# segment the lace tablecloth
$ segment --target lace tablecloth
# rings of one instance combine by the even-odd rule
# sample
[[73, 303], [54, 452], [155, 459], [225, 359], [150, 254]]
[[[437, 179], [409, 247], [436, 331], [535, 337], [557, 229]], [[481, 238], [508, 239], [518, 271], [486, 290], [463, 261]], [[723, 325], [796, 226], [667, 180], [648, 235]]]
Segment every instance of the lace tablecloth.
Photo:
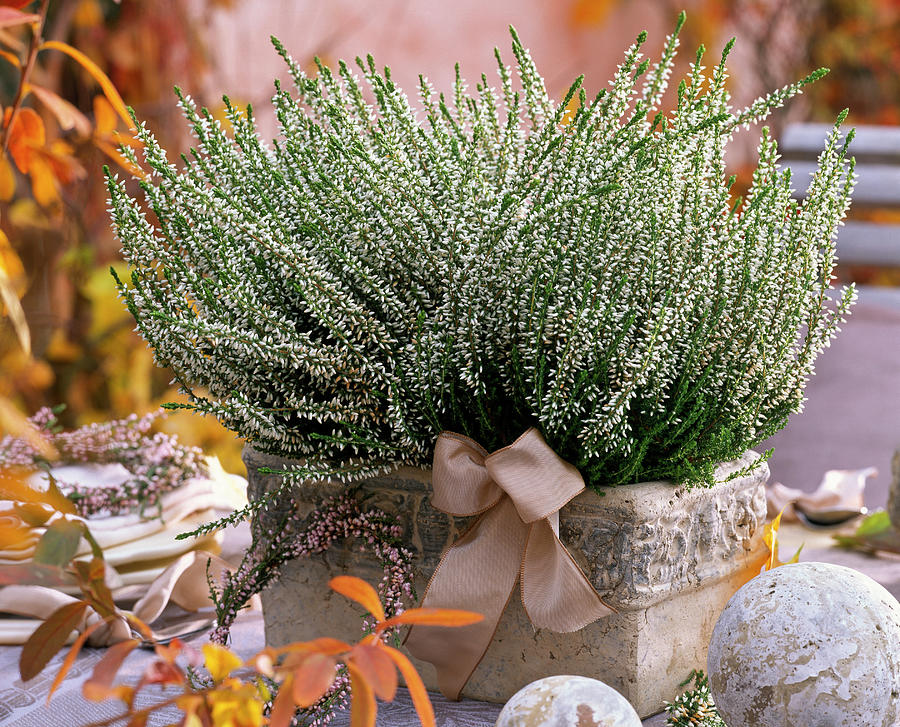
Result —
[[[87, 678], [104, 651], [96, 649], [84, 649], [69, 675], [47, 704], [46, 695], [64, 655], [58, 655], [38, 677], [24, 684], [18, 677], [18, 660], [21, 647], [0, 647], [0, 686], [0, 705], [0, 724], [21, 727], [74, 727], [110, 718], [120, 713], [120, 702], [91, 703], [81, 697], [81, 685]], [[432, 695], [438, 727], [493, 727], [501, 705], [473, 701], [449, 702], [438, 695]], [[244, 657], [249, 657], [264, 646], [262, 616], [258, 611], [241, 615], [232, 630], [234, 649]], [[377, 727], [415, 727], [419, 724], [406, 690], [401, 689], [393, 703], [379, 703]], [[152, 656], [151, 651], [137, 650], [125, 663], [120, 673], [121, 681], [135, 682]], [[176, 721], [181, 714], [172, 708], [158, 712], [148, 723], [148, 727], [161, 727]], [[138, 707], [148, 706], [165, 694], [154, 688], [137, 699]], [[337, 714], [332, 726], [343, 727], [349, 726], [349, 712]], [[644, 722], [645, 727], [663, 727], [665, 719], [661, 714]], [[205, 634], [188, 641], [198, 647], [205, 642]]]

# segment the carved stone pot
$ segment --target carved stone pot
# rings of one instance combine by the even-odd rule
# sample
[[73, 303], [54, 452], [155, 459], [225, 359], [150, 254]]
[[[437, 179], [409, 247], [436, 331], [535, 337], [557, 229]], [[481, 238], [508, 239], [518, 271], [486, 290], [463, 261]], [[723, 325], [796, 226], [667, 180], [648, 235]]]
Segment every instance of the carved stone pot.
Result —
[[[608, 488], [602, 496], [588, 489], [560, 510], [560, 537], [606, 603], [618, 611], [574, 633], [562, 634], [533, 629], [516, 594], [510, 599], [487, 654], [469, 681], [463, 696], [502, 703], [529, 682], [549, 675], [576, 674], [600, 679], [624, 694], [642, 717], [661, 711], [693, 669], [705, 669], [707, 648], [715, 622], [733, 592], [759, 572], [767, 553], [762, 537], [766, 508], [764, 486], [769, 468], [763, 463], [751, 473], [708, 489], [676, 487], [663, 481]], [[376, 584], [383, 577], [379, 563], [349, 542], [323, 554], [286, 563], [278, 581], [262, 593], [267, 644], [276, 645], [327, 635], [351, 641], [361, 630], [360, 608], [328, 589], [329, 578], [346, 572]], [[371, 479], [362, 483], [370, 504], [396, 516], [404, 528], [405, 543], [416, 553], [417, 591], [420, 596], [444, 549], [465, 529], [466, 519], [454, 518], [430, 507], [430, 471], [402, 468], [389, 475]], [[243, 455], [249, 475], [251, 501], [280, 484], [278, 475], [259, 473], [259, 468], [284, 469], [292, 463], [246, 448]], [[299, 486], [292, 492], [304, 515], [344, 489], [338, 482]], [[287, 501], [261, 515], [255, 526], [270, 529], [277, 526]], [[720, 466], [717, 480], [746, 467], [758, 455], [749, 451], [740, 460]], [[437, 688], [432, 665], [415, 661], [429, 689]]]

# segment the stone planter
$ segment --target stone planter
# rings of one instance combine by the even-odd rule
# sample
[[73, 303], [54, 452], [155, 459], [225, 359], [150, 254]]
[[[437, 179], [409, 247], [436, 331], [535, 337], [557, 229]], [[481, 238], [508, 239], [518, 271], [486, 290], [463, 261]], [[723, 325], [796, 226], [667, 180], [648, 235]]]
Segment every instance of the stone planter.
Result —
[[[665, 700], [671, 701], [692, 669], [705, 669], [707, 646], [715, 623], [731, 594], [759, 571], [768, 553], [761, 538], [766, 511], [764, 487], [769, 468], [764, 464], [753, 473], [709, 489], [676, 487], [661, 481], [606, 489], [604, 497], [587, 490], [560, 510], [560, 537], [601, 595], [618, 612], [575, 633], [559, 634], [532, 628], [516, 595], [511, 598], [489, 650], [467, 685], [463, 696], [502, 703], [525, 684], [548, 675], [575, 674], [598, 678], [620, 691], [643, 717], [661, 711]], [[375, 584], [382, 578], [378, 562], [355, 551], [352, 542], [324, 554], [287, 563], [278, 582], [262, 593], [267, 644], [275, 645], [322, 636], [352, 639], [361, 629], [360, 608], [328, 590], [329, 578], [347, 572]], [[368, 480], [363, 485], [372, 505], [396, 515], [405, 528], [405, 540], [417, 554], [417, 592], [421, 594], [442, 552], [463, 531], [466, 521], [446, 515], [430, 507], [430, 471], [402, 468], [389, 475]], [[260, 467], [283, 469], [288, 463], [245, 447], [251, 500], [278, 485], [279, 476], [257, 472]], [[298, 486], [293, 492], [305, 516], [325, 499], [343, 491], [337, 482]], [[749, 452], [739, 460], [719, 467], [718, 479], [744, 466], [758, 455]], [[426, 684], [432, 689], [437, 681], [431, 664], [416, 662]], [[258, 525], [273, 527], [279, 517], [276, 509], [262, 516]]]

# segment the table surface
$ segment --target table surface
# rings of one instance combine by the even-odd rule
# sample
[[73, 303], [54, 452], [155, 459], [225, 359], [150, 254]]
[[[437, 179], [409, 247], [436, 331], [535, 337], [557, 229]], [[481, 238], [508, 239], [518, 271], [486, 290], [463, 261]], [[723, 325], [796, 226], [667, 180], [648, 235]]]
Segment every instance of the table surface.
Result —
[[[92, 703], [81, 698], [81, 686], [103, 654], [100, 649], [85, 649], [77, 660], [70, 674], [48, 703], [46, 696], [64, 655], [58, 654], [40, 676], [24, 684], [18, 677], [19, 647], [0, 647], [0, 724], [27, 727], [74, 727], [113, 717], [120, 712], [118, 702]], [[882, 584], [896, 597], [900, 598], [900, 556], [884, 555], [879, 557], [832, 548], [830, 534], [806, 530], [798, 525], [784, 524], [780, 532], [783, 558], [789, 557], [800, 543], [805, 544], [800, 560], [833, 562], [860, 570]], [[449, 702], [438, 695], [432, 695], [438, 727], [489, 727], [494, 724], [501, 705], [471, 701]], [[245, 659], [264, 647], [262, 614], [248, 611], [237, 620], [232, 631], [232, 648]], [[378, 727], [413, 727], [419, 724], [407, 693], [401, 689], [393, 703], [379, 705]], [[120, 673], [121, 681], [136, 682], [152, 655], [151, 651], [139, 650], [127, 659]], [[227, 536], [224, 555], [233, 562], [248, 542], [247, 529], [243, 526]], [[161, 727], [176, 721], [181, 715], [176, 709], [161, 710], [149, 723], [149, 727]], [[160, 697], [160, 691], [149, 691], [137, 701], [139, 706], [148, 706]], [[663, 727], [666, 715], [657, 715], [644, 721], [644, 727]], [[349, 713], [338, 713], [331, 724], [337, 727], [349, 726]], [[206, 635], [198, 635], [187, 642], [199, 647], [205, 642]]]

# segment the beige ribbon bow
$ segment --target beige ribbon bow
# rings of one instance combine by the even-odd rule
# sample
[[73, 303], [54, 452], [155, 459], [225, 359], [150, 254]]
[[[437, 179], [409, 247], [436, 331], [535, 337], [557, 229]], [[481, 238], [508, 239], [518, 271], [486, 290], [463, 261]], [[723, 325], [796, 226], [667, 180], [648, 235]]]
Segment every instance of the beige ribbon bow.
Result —
[[490, 454], [474, 441], [461, 435], [442, 431], [435, 444], [432, 506], [453, 516], [481, 515], [444, 554], [432, 577], [423, 600], [423, 607], [466, 609], [484, 614], [484, 621], [470, 626], [450, 629], [421, 625], [411, 628], [406, 640], [407, 649], [415, 656], [436, 666], [440, 691], [449, 698], [456, 699], [487, 650], [518, 579], [523, 605], [534, 627], [569, 633], [611, 613], [558, 537], [558, 510], [586, 488], [578, 469], [561, 459], [546, 443], [537, 429], [531, 428], [510, 445]]

